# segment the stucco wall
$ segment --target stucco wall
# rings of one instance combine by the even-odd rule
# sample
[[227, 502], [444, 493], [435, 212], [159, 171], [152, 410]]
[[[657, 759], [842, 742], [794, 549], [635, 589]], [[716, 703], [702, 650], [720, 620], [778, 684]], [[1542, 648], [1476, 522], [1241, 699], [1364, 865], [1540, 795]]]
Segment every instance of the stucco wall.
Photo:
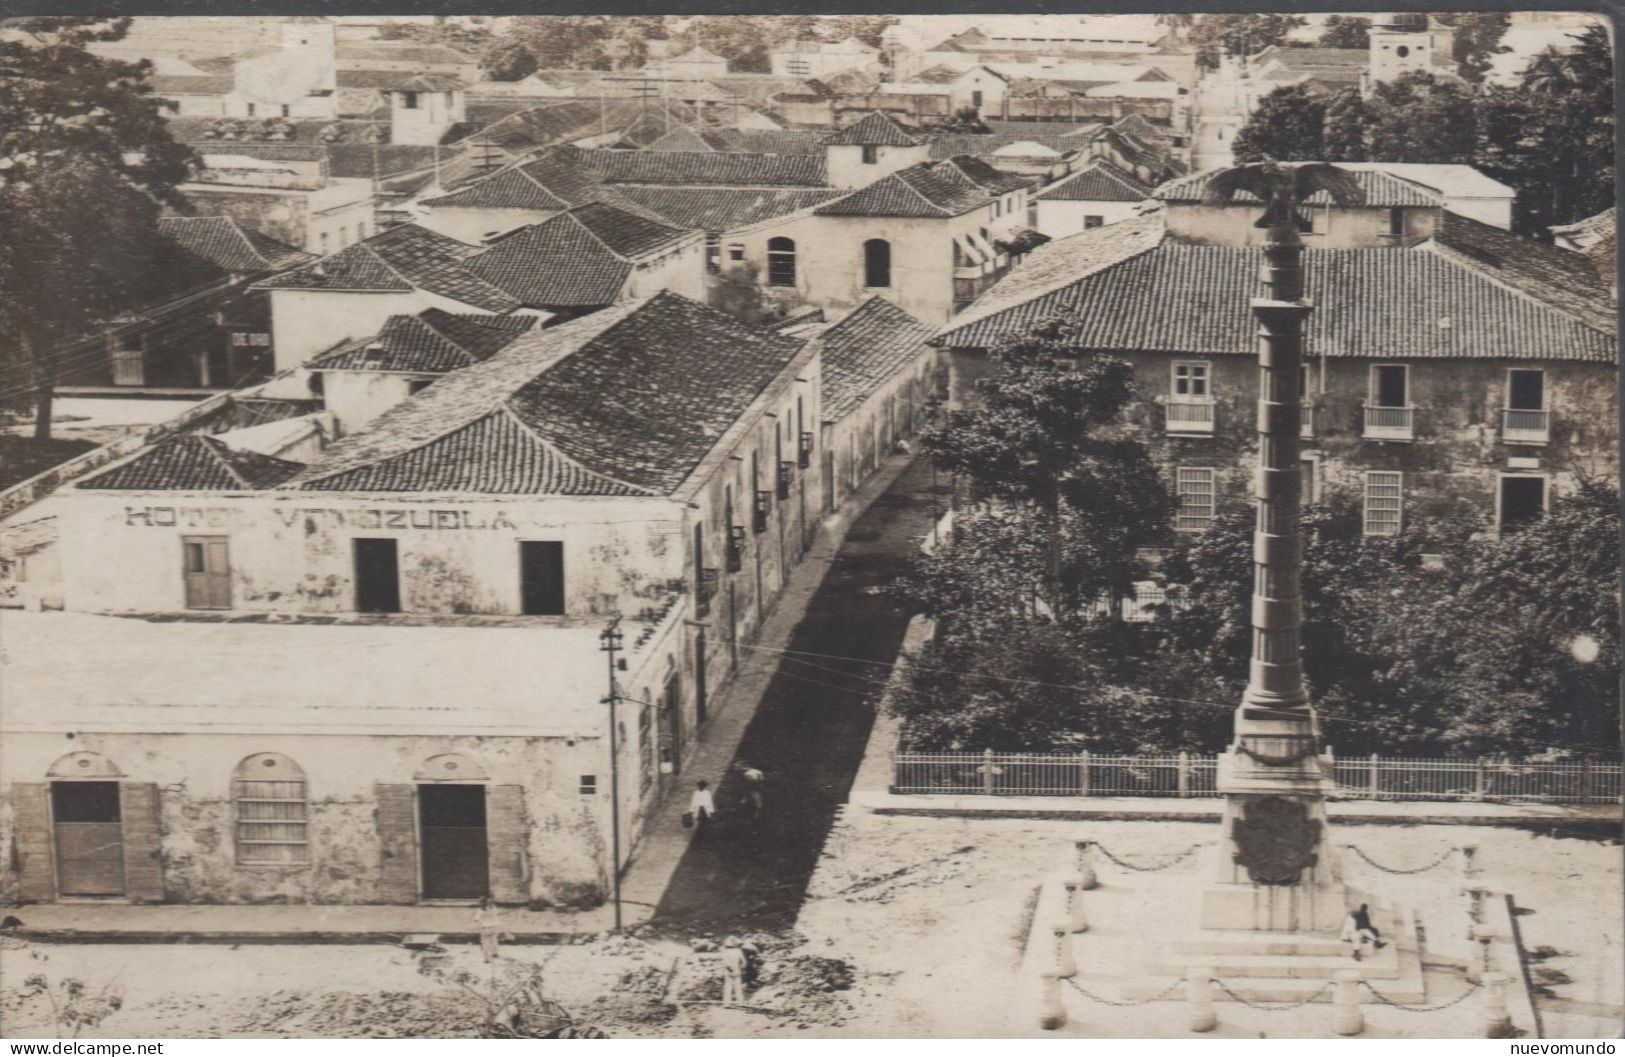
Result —
[[[745, 261], [758, 267], [762, 283], [767, 281], [767, 240], [782, 236], [795, 240], [797, 255], [795, 287], [763, 286], [769, 296], [790, 306], [812, 304], [837, 312], [847, 311], [878, 293], [923, 322], [945, 322], [953, 312], [954, 294], [953, 238], [986, 228], [991, 239], [1007, 239], [1025, 223], [1025, 191], [1018, 191], [1004, 197], [1013, 203], [995, 219], [991, 205], [954, 218], [846, 217], [805, 215], [724, 236], [724, 267], [739, 266], [728, 259], [727, 245], [740, 242], [745, 248]], [[864, 242], [878, 238], [891, 242], [891, 287], [865, 288]]]
[[414, 314], [435, 306], [449, 312], [478, 313], [480, 309], [421, 290], [394, 293], [296, 290], [278, 289], [270, 291], [273, 335], [277, 371], [285, 371], [303, 364], [316, 354], [342, 342], [375, 335], [391, 315]]
[[[1409, 361], [1410, 400], [1415, 407], [1413, 441], [1367, 440], [1363, 434], [1371, 366], [1382, 361], [1331, 358], [1311, 360], [1314, 437], [1303, 441], [1303, 452], [1318, 457], [1321, 495], [1342, 487], [1360, 496], [1366, 470], [1402, 471], [1406, 519], [1456, 513], [1478, 518], [1486, 529], [1493, 527], [1497, 481], [1502, 472], [1548, 474], [1552, 496], [1573, 487], [1577, 476], [1613, 477], [1618, 473], [1618, 419], [1617, 376], [1613, 366], [1543, 361], [1449, 360]], [[1126, 410], [1126, 430], [1146, 443], [1171, 480], [1174, 466], [1217, 468], [1221, 502], [1246, 502], [1256, 451], [1257, 364], [1253, 357], [1130, 353], [1140, 397]], [[1544, 368], [1551, 419], [1549, 444], [1539, 446], [1503, 443], [1500, 428], [1507, 368]], [[1213, 435], [1170, 435], [1165, 425], [1171, 366], [1177, 358], [1208, 363], [1215, 407]], [[952, 398], [959, 406], [973, 396], [974, 382], [988, 373], [989, 361], [979, 350], [955, 350], [952, 359]], [[1539, 461], [1535, 467], [1509, 465], [1511, 459]]]
[[[9, 733], [0, 753], [8, 783], [43, 782], [52, 763], [69, 752], [96, 752], [112, 762], [128, 780], [158, 784], [161, 858], [166, 903], [374, 903], [399, 901], [380, 889], [381, 846], [375, 784], [415, 784], [431, 757], [457, 752], [483, 771], [482, 784], [522, 786], [526, 821], [523, 848], [529, 866], [528, 899], [538, 904], [589, 905], [601, 902], [607, 889], [609, 834], [609, 767], [603, 738], [562, 738], [250, 734]], [[287, 755], [305, 772], [310, 863], [296, 865], [238, 864], [231, 775], [245, 757], [266, 751]], [[624, 856], [631, 852], [645, 812], [636, 772], [638, 723], [623, 705], [622, 728], [631, 739], [623, 748], [623, 786]], [[15, 899], [18, 870], [10, 854], [0, 872], [6, 897]], [[0, 814], [0, 847], [13, 848], [14, 824], [9, 807]], [[580, 793], [582, 775], [597, 777], [597, 793]], [[499, 855], [520, 849], [492, 848]]]
[[[1403, 236], [1389, 234], [1390, 212], [1388, 208], [1335, 208], [1330, 209], [1329, 222], [1316, 210], [1317, 231], [1301, 233], [1305, 246], [1314, 249], [1342, 249], [1410, 245], [1433, 236], [1442, 213], [1438, 208], [1417, 207], [1405, 209], [1405, 232]], [[1170, 202], [1165, 204], [1168, 234], [1180, 239], [1200, 243], [1231, 245], [1262, 246], [1267, 237], [1267, 231], [1253, 225], [1262, 211], [1262, 206], [1245, 204], [1218, 206]]]
[[321, 373], [324, 407], [336, 417], [339, 437], [354, 432], [412, 395], [410, 385], [416, 380], [434, 377], [372, 371], [325, 371]]
[[103, 494], [83, 490], [72, 495], [63, 512], [63, 567], [67, 608], [89, 612], [163, 612], [184, 610], [181, 537], [189, 535], [227, 535], [234, 612], [341, 614], [356, 610], [352, 541], [359, 536], [398, 539], [402, 612], [410, 614], [517, 614], [520, 610], [519, 540], [561, 540], [564, 544], [566, 614], [578, 618], [598, 618], [655, 605], [683, 575], [680, 510], [665, 499], [544, 497], [491, 500], [358, 497], [317, 491], [267, 496], [167, 492]]
[[541, 222], [557, 214], [558, 210], [459, 208], [444, 206], [426, 207], [420, 223], [426, 228], [470, 244], [481, 244], [487, 237], [525, 226]]
[[1101, 216], [1107, 225], [1139, 216], [1139, 203], [1108, 201], [1065, 201], [1037, 200], [1037, 230], [1053, 238], [1063, 238], [1086, 230], [1084, 218], [1088, 216]]
[[863, 149], [861, 145], [832, 145], [825, 148], [827, 179], [831, 187], [853, 189], [864, 187], [894, 172], [930, 159], [929, 146], [876, 146], [876, 162], [863, 163]]
[[706, 272], [704, 235], [697, 232], [692, 237], [678, 247], [655, 259], [637, 264], [628, 279], [624, 292], [625, 298], [636, 299], [651, 296], [664, 289], [703, 302], [706, 298]]

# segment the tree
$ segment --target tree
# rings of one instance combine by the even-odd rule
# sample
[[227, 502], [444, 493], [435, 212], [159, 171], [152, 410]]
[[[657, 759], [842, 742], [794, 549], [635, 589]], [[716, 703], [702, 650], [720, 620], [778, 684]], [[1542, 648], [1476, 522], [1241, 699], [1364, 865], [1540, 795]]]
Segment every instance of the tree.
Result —
[[[1050, 321], [989, 351], [994, 372], [977, 384], [978, 404], [955, 412], [922, 433], [921, 446], [942, 470], [967, 478], [975, 495], [1034, 510], [1046, 559], [1033, 578], [1055, 620], [1074, 614], [1093, 596], [1081, 581], [1069, 584], [1063, 574], [1068, 522], [1083, 527], [1071, 535], [1075, 545], [1108, 545], [1111, 540], [1133, 539], [1135, 546], [1145, 544], [1144, 526], [1166, 524], [1170, 507], [1169, 493], [1141, 443], [1106, 435], [1133, 395], [1132, 367], [1120, 359], [1096, 355], [1082, 356], [1063, 339], [1064, 321]], [[1119, 593], [1129, 585], [1126, 564], [1103, 565], [1093, 574]]]
[[608, 46], [614, 34], [613, 20], [606, 16], [518, 16], [510, 33], [529, 50], [540, 68], [572, 68], [606, 70], [611, 68]]
[[1369, 155], [1366, 143], [1369, 115], [1364, 102], [1356, 88], [1344, 88], [1325, 100], [1323, 124], [1323, 160], [1333, 162], [1365, 160]]
[[[1619, 495], [1611, 484], [1584, 482], [1572, 494], [1555, 500], [1548, 516], [1521, 530], [1489, 540], [1469, 521], [1439, 520], [1411, 525], [1398, 537], [1363, 537], [1359, 503], [1347, 494], [1303, 511], [1304, 668], [1328, 739], [1344, 752], [1481, 753], [1534, 754], [1555, 746], [1595, 752], [1616, 742], [1619, 665]], [[1194, 683], [1240, 686], [1246, 676], [1250, 646], [1251, 515], [1237, 511], [1221, 517], [1163, 567], [1176, 595], [1184, 600], [1164, 622], [1167, 657], [1193, 657], [1202, 673]], [[1441, 566], [1423, 560], [1424, 552], [1441, 555]]]
[[1188, 40], [1197, 50], [1199, 62], [1210, 68], [1217, 68], [1221, 54], [1231, 58], [1244, 58], [1252, 56], [1268, 47], [1281, 45], [1292, 30], [1308, 23], [1302, 16], [1281, 14], [1213, 14], [1198, 16], [1188, 35]]
[[480, 59], [480, 65], [491, 81], [510, 82], [522, 80], [534, 73], [539, 67], [536, 57], [521, 41], [512, 37], [500, 39], [485, 50]]
[[1325, 155], [1326, 104], [1322, 96], [1306, 85], [1289, 85], [1275, 89], [1260, 100], [1258, 106], [1234, 139], [1232, 149], [1237, 160], [1243, 162], [1269, 158], [1277, 160], [1322, 160]]
[[6, 392], [15, 392], [20, 383], [34, 393], [36, 438], [48, 439], [62, 342], [139, 305], [153, 291], [161, 242], [157, 233], [158, 201], [184, 205], [175, 188], [189, 176], [195, 156], [171, 136], [162, 112], [174, 105], [151, 95], [149, 62], [126, 63], [92, 53], [86, 45], [123, 39], [131, 20], [82, 17], [29, 17], [8, 20], [9, 35], [0, 40], [0, 114], [0, 155], [9, 161], [0, 193], [0, 331], [8, 335]]
[[1441, 24], [1453, 29], [1452, 57], [1458, 65], [1458, 73], [1465, 80], [1475, 83], [1483, 82], [1494, 56], [1511, 50], [1500, 42], [1510, 25], [1510, 14], [1506, 12], [1480, 12], [1476, 13], [1438, 13], [1430, 16]]
[[1328, 17], [1316, 42], [1316, 47], [1335, 49], [1369, 49], [1369, 38], [1370, 20], [1359, 16], [1346, 16], [1333, 14]]
[[[1546, 224], [1567, 223], [1589, 216], [1614, 204], [1614, 157], [1613, 58], [1606, 31], [1592, 27], [1575, 37], [1576, 45], [1565, 53], [1550, 49], [1533, 59], [1520, 80], [1524, 109], [1508, 108], [1501, 117], [1514, 113], [1525, 120], [1526, 150], [1510, 153], [1497, 160], [1526, 159], [1533, 167], [1517, 174], [1515, 182], [1540, 198]], [[1486, 137], [1480, 142], [1488, 154], [1499, 147]], [[1505, 106], [1505, 95], [1494, 96]]]
[[757, 16], [722, 16], [700, 16], [691, 22], [685, 33], [688, 44], [701, 46], [728, 59], [731, 70], [742, 72], [769, 72], [771, 68], [769, 52], [776, 41], [773, 34], [773, 20]]
[[1365, 136], [1367, 156], [1364, 160], [1387, 162], [1471, 164], [1478, 141], [1478, 108], [1474, 96], [1457, 81], [1440, 79], [1425, 71], [1415, 71], [1376, 86], [1366, 104]]
[[827, 20], [831, 23], [831, 40], [838, 40], [852, 37], [874, 48], [880, 48], [883, 43], [883, 34], [887, 28], [899, 24], [900, 20], [896, 15], [850, 15], [833, 17]]

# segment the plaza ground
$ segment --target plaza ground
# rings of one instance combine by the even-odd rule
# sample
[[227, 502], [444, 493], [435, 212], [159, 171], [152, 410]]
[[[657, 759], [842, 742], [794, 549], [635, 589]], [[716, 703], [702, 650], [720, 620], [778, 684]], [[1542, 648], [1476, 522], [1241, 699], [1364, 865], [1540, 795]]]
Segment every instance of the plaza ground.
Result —
[[[1068, 865], [1072, 840], [1089, 836], [1126, 861], [1153, 866], [1215, 836], [1216, 827], [1205, 823], [934, 818], [842, 813], [824, 845], [792, 934], [780, 933], [768, 955], [771, 981], [739, 1010], [706, 1004], [715, 971], [677, 934], [505, 949], [504, 957], [545, 965], [550, 992], [577, 1016], [624, 1037], [993, 1037], [1040, 1032], [1012, 1021], [1011, 1012], [1032, 984], [1017, 973], [1039, 879]], [[43, 1000], [18, 998], [19, 982], [30, 973], [82, 979], [92, 991], [112, 983], [124, 992], [125, 1007], [87, 1037], [305, 1037], [466, 1035], [472, 1032], [468, 1002], [418, 972], [421, 956], [400, 946], [31, 944], [9, 939], [0, 954], [5, 1034], [17, 1038], [51, 1033]], [[1461, 843], [1478, 842], [1486, 880], [1506, 886], [1522, 911], [1518, 917], [1547, 1038], [1592, 1038], [1617, 1036], [1623, 1011], [1620, 847], [1615, 842], [1496, 827], [1341, 826], [1335, 836], [1395, 869], [1421, 866]], [[1351, 862], [1349, 880], [1419, 908], [1426, 923], [1460, 883], [1449, 868], [1396, 877]], [[1184, 1006], [1174, 1001], [1121, 1012], [1102, 1008], [1093, 1023], [1073, 1024], [1068, 1033], [1112, 1035], [1148, 1016], [1182, 1024]], [[1326, 1007], [1309, 1014], [1308, 1026], [1219, 1002], [1220, 1020], [1233, 1027], [1255, 1017], [1267, 1035], [1309, 1034]], [[1105, 862], [1099, 873], [1107, 888], [1140, 884], [1136, 874]], [[1156, 874], [1159, 887], [1181, 878], [1198, 885], [1199, 869], [1189, 861]], [[1367, 1007], [1373, 1034], [1389, 1021], [1406, 1031], [1405, 1014]], [[479, 969], [479, 955], [468, 945], [451, 945], [453, 962]], [[1475, 1027], [1471, 1014], [1463, 1011], [1463, 1034]], [[677, 1009], [667, 994], [691, 998]]]

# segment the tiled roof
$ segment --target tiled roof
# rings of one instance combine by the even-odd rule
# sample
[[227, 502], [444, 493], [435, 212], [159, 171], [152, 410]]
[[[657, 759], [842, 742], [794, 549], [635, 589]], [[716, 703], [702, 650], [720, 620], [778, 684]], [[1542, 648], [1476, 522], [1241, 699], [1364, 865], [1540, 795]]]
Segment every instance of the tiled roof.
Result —
[[1152, 189], [1105, 159], [1097, 159], [1085, 168], [1048, 186], [1035, 197], [1039, 200], [1054, 201], [1100, 201], [1139, 202], [1151, 197]]
[[206, 74], [201, 76], [155, 74], [149, 75], [147, 81], [154, 95], [160, 97], [189, 94], [210, 95], [226, 95], [233, 91], [236, 82], [233, 75]]
[[1592, 238], [1613, 234], [1618, 230], [1617, 207], [1610, 207], [1604, 211], [1571, 224], [1563, 225], [1554, 225], [1549, 228], [1552, 234], [1571, 237]]
[[401, 291], [421, 289], [489, 311], [500, 312], [519, 307], [519, 301], [471, 272], [464, 261], [480, 249], [412, 224], [403, 224], [354, 244], [333, 255], [256, 284], [256, 289], [304, 289], [346, 291]]
[[546, 155], [540, 158], [508, 167], [475, 180], [447, 194], [423, 200], [422, 204], [429, 207], [498, 208], [542, 210], [562, 210], [581, 202], [590, 201], [601, 193], [597, 183], [571, 166], [562, 165]]
[[[1444, 202], [1439, 194], [1384, 172], [1365, 170], [1351, 170], [1356, 183], [1364, 194], [1363, 207], [1410, 207], [1439, 206]], [[1203, 202], [1208, 182], [1217, 170], [1213, 170], [1178, 179], [1162, 185], [1155, 190], [1155, 197], [1166, 201], [1183, 202]], [[1332, 201], [1327, 191], [1319, 190], [1303, 201], [1307, 205], [1327, 204]], [[1249, 192], [1241, 191], [1231, 201], [1255, 203], [1259, 200]]]
[[385, 41], [380, 40], [361, 43], [339, 44], [334, 51], [340, 68], [348, 62], [367, 61], [411, 62], [426, 65], [475, 65], [477, 60], [464, 52], [444, 45], [425, 44], [413, 41]]
[[1038, 139], [1042, 142], [1047, 137], [1085, 137], [1103, 126], [1098, 122], [1057, 122], [984, 119], [982, 123], [994, 134], [1017, 136], [1023, 139]]
[[953, 82], [978, 67], [959, 67], [943, 64], [939, 64], [915, 74], [911, 80], [931, 84], [947, 84]]
[[464, 89], [467, 85], [459, 78], [451, 74], [408, 71], [341, 69], [336, 72], [336, 84], [339, 89], [366, 89], [384, 91], [403, 91], [444, 92]]
[[[1614, 363], [1614, 339], [1567, 313], [1507, 287], [1500, 278], [1466, 262], [1423, 249], [1306, 250], [1307, 295], [1316, 304], [1306, 331], [1310, 354], [1359, 358], [1565, 360]], [[1048, 319], [1064, 319], [1066, 340], [1084, 349], [1255, 355], [1257, 326], [1249, 302], [1258, 292], [1259, 250], [1244, 247], [1186, 244], [1163, 238], [1143, 250], [1153, 218], [1130, 221], [1051, 243], [1033, 254], [1031, 264], [1045, 261], [1047, 251], [1069, 252], [1065, 244], [1110, 232], [1118, 241], [1101, 266], [1077, 279], [1051, 273], [1051, 282], [1030, 284], [1026, 291], [1003, 288], [1021, 269], [989, 292], [998, 303], [975, 307], [946, 326], [934, 341], [947, 346], [986, 348]]]
[[227, 272], [246, 274], [283, 270], [313, 260], [313, 256], [253, 230], [244, 228], [233, 218], [222, 216], [203, 217], [164, 217], [158, 221], [159, 233], [195, 255]]
[[1253, 57], [1253, 63], [1262, 63], [1274, 59], [1291, 66], [1308, 67], [1340, 66], [1364, 68], [1370, 62], [1370, 51], [1365, 48], [1327, 48], [1274, 46]]
[[828, 136], [824, 141], [828, 145], [914, 146], [921, 142], [921, 138], [901, 125], [896, 119], [879, 111], [874, 111], [863, 118]]
[[612, 307], [546, 330], [533, 331], [484, 362], [450, 374], [357, 433], [336, 443], [289, 485], [308, 489], [404, 491], [455, 489], [479, 492], [668, 495], [677, 490], [744, 412], [801, 351], [805, 343], [750, 326], [714, 309], [669, 292], [638, 302]]
[[203, 158], [230, 156], [244, 157], [274, 161], [296, 161], [319, 162], [327, 156], [324, 146], [314, 143], [275, 141], [243, 141], [215, 139], [189, 143], [192, 150]]
[[1464, 260], [1542, 302], [1551, 303], [1607, 333], [1615, 333], [1618, 319], [1608, 292], [1587, 255], [1523, 237], [1446, 210], [1433, 244], [1445, 256]]
[[930, 156], [934, 159], [942, 159], [958, 155], [987, 156], [1012, 145], [1022, 143], [1036, 143], [1062, 154], [1085, 150], [1089, 142], [1082, 137], [1036, 134], [993, 134], [947, 133], [933, 135], [930, 140]]
[[598, 307], [619, 301], [634, 259], [688, 238], [687, 231], [604, 204], [591, 204], [563, 212], [543, 222], [507, 234], [467, 262], [470, 270], [530, 306], [542, 308]]
[[160, 442], [129, 461], [80, 481], [76, 487], [88, 489], [150, 490], [255, 490], [273, 487], [287, 480], [302, 469], [302, 464], [252, 452], [233, 449], [214, 438], [199, 434], [183, 434]]
[[821, 407], [824, 420], [835, 423], [854, 411], [888, 380], [934, 350], [927, 344], [933, 329], [878, 295], [865, 302], [820, 334], [822, 369]]
[[718, 149], [747, 153], [824, 156], [824, 134], [816, 131], [787, 129], [769, 130], [745, 129], [718, 129], [714, 134], [722, 139], [724, 146]]
[[818, 207], [815, 212], [820, 215], [845, 216], [947, 217], [957, 216], [987, 204], [998, 195], [1028, 184], [1028, 179], [1001, 173], [970, 157], [958, 156], [951, 159], [921, 163], [895, 172], [865, 187]]
[[707, 130], [697, 130], [686, 126], [672, 130], [646, 146], [642, 149], [658, 151], [712, 151], [726, 149], [726, 141], [715, 132]]
[[601, 176], [605, 182], [620, 183], [701, 186], [706, 185], [823, 187], [827, 181], [824, 157], [711, 152], [584, 150], [573, 148], [556, 148], [562, 156]]
[[840, 196], [843, 192], [832, 189], [793, 188], [695, 188], [622, 185], [616, 189], [618, 199], [685, 229], [700, 229], [708, 233], [717, 234], [816, 206]]
[[337, 178], [366, 178], [385, 177], [432, 169], [436, 163], [437, 150], [431, 145], [336, 143], [327, 146], [330, 175]]
[[429, 309], [417, 315], [392, 315], [376, 336], [349, 342], [312, 360], [308, 365], [315, 370], [358, 370], [428, 374], [443, 374], [489, 358], [536, 324], [536, 316], [489, 316], [447, 313], [439, 309]]

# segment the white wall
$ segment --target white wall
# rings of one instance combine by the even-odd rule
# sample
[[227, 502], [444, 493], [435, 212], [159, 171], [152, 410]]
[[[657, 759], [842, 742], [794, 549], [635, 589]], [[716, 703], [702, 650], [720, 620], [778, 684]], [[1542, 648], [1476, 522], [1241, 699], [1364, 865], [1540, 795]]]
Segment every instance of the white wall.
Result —
[[705, 244], [703, 235], [697, 232], [693, 237], [671, 252], [649, 262], [637, 264], [628, 279], [623, 297], [635, 300], [666, 290], [703, 302], [706, 296]]
[[276, 370], [280, 372], [302, 365], [315, 355], [345, 340], [355, 340], [376, 334], [391, 315], [418, 313], [432, 306], [451, 312], [480, 312], [477, 308], [421, 290], [370, 293], [366, 292], [276, 289], [269, 291]]
[[425, 208], [420, 224], [429, 229], [470, 244], [482, 244], [488, 236], [544, 221], [557, 214], [559, 210], [550, 210], [467, 208], [436, 205]]
[[1037, 231], [1053, 238], [1063, 238], [1085, 230], [1085, 216], [1101, 216], [1107, 225], [1138, 216], [1139, 204], [1111, 201], [1088, 201], [1042, 200], [1037, 201]]
[[415, 379], [432, 377], [380, 371], [322, 371], [323, 400], [325, 408], [335, 416], [340, 437], [355, 432], [411, 395], [410, 385]]
[[426, 498], [414, 495], [367, 497], [321, 491], [250, 494], [165, 492], [119, 493], [84, 491], [74, 494], [62, 516], [64, 601], [71, 610], [108, 613], [184, 611], [181, 537], [195, 534], [227, 536], [232, 578], [232, 612], [346, 614], [356, 609], [352, 540], [360, 536], [398, 539], [402, 612], [412, 614], [519, 614], [520, 606], [519, 540], [563, 540], [567, 615], [594, 619], [657, 605], [683, 575], [682, 508], [665, 499], [516, 496], [508, 499]]
[[827, 179], [831, 186], [844, 189], [855, 189], [865, 187], [898, 170], [929, 160], [929, 146], [923, 145], [912, 147], [878, 146], [876, 163], [863, 163], [863, 148], [859, 145], [832, 145], [826, 147]]

